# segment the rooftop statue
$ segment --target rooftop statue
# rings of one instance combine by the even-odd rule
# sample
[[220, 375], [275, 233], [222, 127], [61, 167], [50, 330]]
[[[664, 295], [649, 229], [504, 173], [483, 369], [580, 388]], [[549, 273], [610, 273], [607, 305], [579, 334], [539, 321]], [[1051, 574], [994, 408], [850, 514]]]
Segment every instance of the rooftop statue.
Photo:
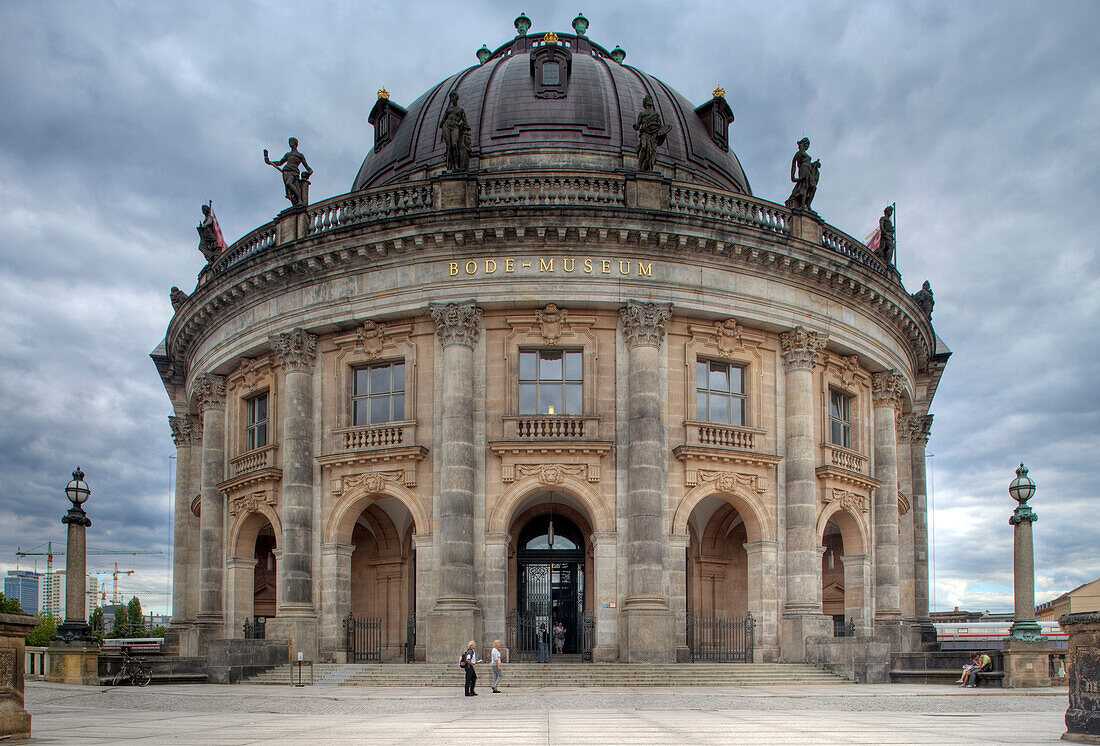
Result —
[[170, 300], [174, 311], [179, 309], [189, 297], [189, 295], [181, 290], [177, 287], [173, 286], [170, 292]]
[[459, 97], [458, 91], [450, 91], [450, 103], [444, 114], [440, 127], [442, 137], [446, 150], [446, 170], [451, 171], [469, 171], [469, 159], [471, 148], [470, 129], [464, 109], [458, 105]]
[[934, 305], [934, 295], [930, 286], [930, 282], [926, 280], [923, 284], [921, 289], [911, 296], [923, 313], [931, 320], [931, 317]]
[[637, 122], [632, 126], [639, 133], [638, 156], [638, 171], [654, 171], [656, 163], [657, 147], [664, 143], [667, 135], [672, 128], [664, 124], [660, 114], [655, 110], [652, 96], [647, 94], [643, 100], [643, 110], [638, 114]]
[[892, 221], [892, 217], [894, 210], [893, 206], [887, 206], [882, 217], [880, 217], [879, 224], [879, 229], [880, 235], [879, 244], [876, 254], [888, 264], [893, 264], [896, 245], [895, 227]]
[[807, 151], [810, 144], [809, 139], [804, 137], [798, 143], [798, 152], [793, 156], [791, 166], [791, 180], [795, 185], [790, 196], [785, 203], [787, 207], [796, 210], [812, 212], [811, 205], [815, 195], [819, 178], [820, 160], [812, 160]]
[[219, 240], [218, 231], [212, 213], [212, 207], [208, 204], [202, 205], [203, 220], [196, 228], [200, 238], [200, 242], [198, 248], [208, 262], [212, 262], [222, 248]]
[[[274, 162], [270, 161], [268, 149], [264, 149], [264, 162], [282, 172], [285, 189], [285, 196], [291, 203], [292, 207], [305, 207], [308, 200], [308, 180], [314, 171], [309, 167], [304, 155], [297, 150], [298, 142], [296, 138], [292, 137], [288, 140], [290, 150], [278, 161]], [[300, 174], [299, 167], [305, 168]]]

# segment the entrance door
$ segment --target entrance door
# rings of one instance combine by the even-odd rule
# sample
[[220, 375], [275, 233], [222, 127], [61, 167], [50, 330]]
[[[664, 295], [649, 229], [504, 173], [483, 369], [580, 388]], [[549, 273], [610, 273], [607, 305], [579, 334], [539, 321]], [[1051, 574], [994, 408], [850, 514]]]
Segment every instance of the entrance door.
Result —
[[564, 627], [562, 655], [580, 655], [584, 646], [583, 632], [585, 563], [583, 538], [575, 524], [562, 516], [544, 515], [532, 519], [520, 533], [519, 548], [517, 552], [517, 616], [534, 626], [536, 640], [538, 630], [545, 629], [550, 640], [551, 656], [558, 654], [553, 631], [558, 622]]

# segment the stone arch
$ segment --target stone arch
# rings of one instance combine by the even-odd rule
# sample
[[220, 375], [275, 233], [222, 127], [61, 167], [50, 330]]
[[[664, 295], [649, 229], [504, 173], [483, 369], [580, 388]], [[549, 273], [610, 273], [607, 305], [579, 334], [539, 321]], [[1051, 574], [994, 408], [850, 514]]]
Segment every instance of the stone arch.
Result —
[[402, 485], [395, 482], [386, 480], [382, 482], [375, 491], [371, 491], [364, 485], [356, 485], [343, 492], [332, 510], [324, 534], [324, 542], [350, 544], [353, 528], [366, 507], [375, 501], [387, 496], [395, 498], [405, 506], [412, 515], [415, 532], [422, 535], [431, 533], [431, 520], [416, 495]]
[[852, 555], [869, 553], [869, 545], [868, 532], [863, 518], [835, 501], [826, 505], [820, 512], [816, 528], [816, 534], [819, 545], [823, 540], [828, 522], [832, 520], [841, 533], [845, 553]]
[[257, 535], [266, 523], [270, 524], [275, 535], [276, 547], [282, 547], [281, 530], [281, 522], [277, 513], [267, 503], [260, 503], [250, 512], [243, 512], [237, 516], [230, 533], [230, 540], [228, 544], [233, 549], [229, 556], [244, 558], [251, 557], [254, 551]]
[[562, 493], [577, 501], [583, 508], [594, 532], [614, 532], [616, 529], [614, 517], [599, 492], [586, 481], [571, 475], [562, 475], [559, 483], [547, 484], [537, 476], [533, 476], [518, 480], [498, 499], [489, 516], [486, 530], [491, 533], [507, 533], [510, 529], [516, 514], [526, 500], [536, 494], [548, 492]]
[[673, 516], [671, 531], [672, 535], [687, 535], [689, 519], [695, 507], [708, 497], [716, 497], [730, 503], [737, 511], [745, 525], [748, 541], [775, 540], [775, 531], [771, 519], [758, 498], [740, 485], [736, 485], [731, 489], [725, 490], [719, 489], [717, 481], [706, 481], [689, 490], [680, 503]]

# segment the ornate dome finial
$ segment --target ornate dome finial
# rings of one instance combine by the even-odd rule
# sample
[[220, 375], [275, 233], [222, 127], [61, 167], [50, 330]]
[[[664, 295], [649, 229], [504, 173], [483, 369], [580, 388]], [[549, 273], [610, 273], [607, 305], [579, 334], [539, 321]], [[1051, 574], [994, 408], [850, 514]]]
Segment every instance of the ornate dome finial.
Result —
[[714, 90], [712, 95], [714, 99], [725, 99], [725, 89], [719, 84]]
[[582, 13], [578, 12], [578, 14], [572, 22], [572, 27], [579, 36], [584, 36], [589, 26], [588, 19], [585, 18]]
[[613, 60], [619, 64], [622, 64], [626, 56], [626, 52], [617, 44], [614, 49], [610, 52], [610, 56]]
[[550, 31], [545, 34], [542, 41], [546, 44], [558, 44], [559, 38], [556, 32]]
[[383, 86], [378, 90], [377, 94], [377, 98], [381, 100], [387, 100], [390, 98], [390, 94], [387, 89]]
[[514, 20], [514, 25], [517, 31], [518, 35], [522, 36], [526, 35], [531, 26], [531, 21], [523, 12]]
[[491, 56], [491, 50], [484, 43], [476, 52], [477, 59], [478, 59], [480, 64], [484, 65], [488, 60]]

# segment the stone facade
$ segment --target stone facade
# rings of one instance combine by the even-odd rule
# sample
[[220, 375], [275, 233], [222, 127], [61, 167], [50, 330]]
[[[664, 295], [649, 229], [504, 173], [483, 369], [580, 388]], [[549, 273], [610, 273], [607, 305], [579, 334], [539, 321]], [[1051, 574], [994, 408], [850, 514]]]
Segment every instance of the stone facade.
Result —
[[924, 454], [930, 404], [948, 356], [894, 270], [845, 233], [782, 206], [709, 184], [686, 165], [657, 178], [609, 162], [581, 174], [547, 154], [525, 178], [483, 153], [476, 174], [446, 175], [438, 158], [403, 181], [338, 197], [247, 235], [211, 262], [170, 323], [164, 345], [153, 355], [174, 407], [171, 424], [178, 451], [173, 636], [185, 654], [204, 654], [209, 639], [241, 637], [243, 621], [274, 608], [267, 632], [314, 660], [344, 660], [343, 620], [349, 615], [381, 618], [385, 659], [402, 654], [411, 616], [416, 658], [451, 662], [470, 640], [507, 639], [510, 615], [523, 605], [531, 526], [568, 525], [579, 574], [572, 620], [591, 615], [594, 660], [684, 661], [692, 654], [688, 618], [753, 616], [756, 660], [807, 660], [806, 639], [830, 635], [839, 620], [866, 637], [882, 628], [904, 646], [903, 626], [928, 620]]

